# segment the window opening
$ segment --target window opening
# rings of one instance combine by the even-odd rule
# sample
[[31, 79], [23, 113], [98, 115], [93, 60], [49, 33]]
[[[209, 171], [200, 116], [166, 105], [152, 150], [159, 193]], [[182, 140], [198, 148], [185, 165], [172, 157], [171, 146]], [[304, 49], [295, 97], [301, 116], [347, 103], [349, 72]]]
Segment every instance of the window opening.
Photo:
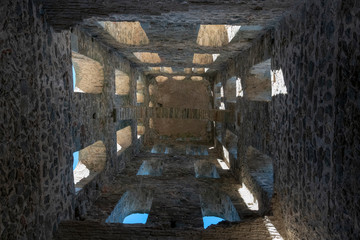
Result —
[[102, 93], [103, 86], [104, 82], [104, 74], [102, 65], [98, 62], [88, 57], [73, 51], [72, 52], [72, 61], [74, 69], [73, 70], [73, 74], [76, 78], [73, 78], [73, 83], [75, 79], [74, 92], [88, 93], [97, 94]]
[[246, 77], [244, 87], [244, 97], [252, 101], [271, 101], [271, 90], [272, 86], [271, 75], [271, 59], [267, 59], [269, 60], [264, 61], [253, 66], [250, 70], [250, 74]]
[[93, 144], [79, 151], [73, 153], [74, 160], [73, 165], [74, 182], [76, 189], [80, 189], [86, 185], [89, 182], [99, 173], [104, 169], [106, 162], [106, 148], [102, 141], [98, 141]]
[[132, 143], [132, 131], [131, 126], [126, 126], [128, 127], [123, 128], [116, 132], [117, 144], [117, 153], [119, 154], [129, 147]]
[[[234, 222], [241, 221], [237, 211], [232, 202], [229, 196], [224, 193], [214, 190], [216, 189], [208, 188], [210, 189], [203, 190], [200, 195], [200, 201], [202, 214], [203, 218], [206, 217], [217, 217], [227, 221]], [[204, 226], [205, 228], [205, 221]]]
[[[129, 223], [129, 221], [134, 221], [134, 219], [138, 221], [141, 220], [146, 222], [147, 216], [143, 215], [144, 214], [149, 214], [151, 207], [153, 199], [153, 193], [151, 190], [143, 188], [139, 188], [131, 190], [125, 192], [117, 203], [113, 210], [105, 222], [108, 223]], [[134, 214], [141, 214], [140, 215], [129, 216]], [[129, 217], [129, 219], [125, 218]]]
[[115, 72], [115, 94], [123, 96], [128, 95], [130, 90], [130, 80], [129, 75], [122, 71], [116, 69]]

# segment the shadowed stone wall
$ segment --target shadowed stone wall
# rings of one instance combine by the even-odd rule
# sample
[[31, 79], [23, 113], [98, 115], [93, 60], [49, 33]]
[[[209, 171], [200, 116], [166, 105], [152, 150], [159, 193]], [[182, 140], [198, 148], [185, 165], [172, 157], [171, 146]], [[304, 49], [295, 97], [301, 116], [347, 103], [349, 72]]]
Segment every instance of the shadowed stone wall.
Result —
[[[105, 46], [98, 44], [89, 36], [77, 29], [72, 32], [77, 35], [75, 51], [98, 62], [104, 72], [104, 82], [100, 90], [93, 94], [74, 92], [72, 81], [70, 35], [68, 31], [55, 34], [32, 1], [5, 1], [0, 9], [1, 16], [0, 25], [0, 76], [1, 80], [0, 91], [1, 95], [0, 146], [1, 159], [0, 170], [0, 208], [1, 212], [0, 233], [1, 239], [51, 239], [53, 233], [61, 220], [82, 216], [100, 192], [102, 183], [110, 179], [114, 173], [124, 168], [126, 162], [139, 148], [141, 140], [133, 137], [132, 145], [118, 156], [116, 152], [116, 131], [131, 124], [132, 136], [136, 136], [136, 120], [117, 121], [117, 114], [120, 108], [126, 106], [135, 106], [136, 79], [142, 75], [131, 67], [129, 62], [115, 54]], [[72, 165], [73, 161], [72, 153], [91, 145], [102, 140], [106, 148], [106, 161], [104, 170], [99, 174], [79, 192], [75, 193]], [[130, 93], [124, 96], [115, 95], [115, 68], [124, 72], [130, 76]]]
[[[358, 44], [359, 34], [359, 3], [355, 1], [338, 1], [330, 2], [318, 1], [307, 1], [281, 20], [267, 41], [267, 45], [261, 43], [261, 39], [255, 41], [253, 47], [244, 52], [242, 56], [228, 62], [227, 68], [216, 76], [214, 83], [222, 82], [234, 75], [241, 78], [244, 90], [246, 88], [247, 74], [251, 66], [270, 57], [265, 46], [272, 50], [272, 70], [282, 70], [287, 92], [276, 92], [269, 103], [263, 102], [254, 102], [238, 97], [236, 107], [236, 133], [239, 137], [238, 150], [238, 160], [233, 171], [237, 172], [244, 162], [245, 151], [250, 145], [275, 159], [275, 187], [283, 214], [288, 237], [292, 239], [359, 239], [359, 185], [358, 175], [360, 164], [355, 160], [359, 158], [359, 123], [354, 120], [359, 118], [359, 48]], [[223, 132], [226, 128], [233, 131], [233, 127], [225, 123]], [[232, 106], [225, 102], [226, 110]]]
[[359, 66], [360, 52], [359, 44], [360, 30], [360, 2], [353, 0], [339, 1], [306, 1], [294, 12], [281, 21], [275, 33], [275, 44], [273, 54], [273, 68], [283, 72], [288, 94], [281, 94], [272, 98], [271, 111], [271, 129], [273, 140], [271, 144], [272, 153], [275, 159], [275, 186], [281, 204], [288, 235], [290, 239], [360, 239], [359, 214], [360, 210], [359, 157], [359, 136], [360, 84]]
[[[179, 81], [170, 79], [160, 83], [152, 82], [150, 89], [152, 92], [152, 96], [150, 96], [150, 100], [159, 107], [183, 108], [204, 109], [209, 109], [209, 92], [208, 81], [199, 81], [183, 80]], [[208, 125], [209, 125], [207, 120], [191, 119], [162, 119], [154, 118], [154, 129], [158, 135], [164, 135], [176, 138], [185, 137], [198, 137], [207, 142], [211, 136], [209, 136]]]
[[[76, 46], [77, 52], [97, 62], [102, 66], [104, 74], [104, 81], [102, 90], [96, 94], [89, 94], [76, 92], [72, 92], [72, 100], [74, 104], [74, 108], [72, 121], [72, 135], [75, 142], [73, 149], [73, 153], [98, 141], [103, 141], [106, 148], [106, 163], [103, 171], [99, 174], [78, 193], [76, 199], [76, 218], [81, 218], [87, 211], [93, 202], [99, 195], [102, 189], [103, 184], [111, 180], [114, 175], [125, 168], [126, 162], [130, 160], [134, 153], [138, 151], [141, 144], [141, 139], [136, 138], [137, 121], [133, 117], [125, 117], [123, 121], [119, 117], [122, 107], [136, 106], [136, 90], [137, 80], [145, 77], [140, 72], [134, 69], [128, 61], [113, 51], [105, 45], [101, 44], [92, 37], [84, 30], [84, 29], [76, 28], [72, 30], [72, 46]], [[116, 74], [119, 70], [124, 73], [129, 77], [129, 86], [125, 87], [130, 91], [125, 95], [120, 95], [116, 94]], [[124, 128], [128, 129], [125, 135], [117, 137], [117, 132]], [[118, 142], [124, 148], [118, 151]]]
[[32, 1], [5, 1], [0, 6], [0, 104], [1, 108], [0, 129], [0, 207], [1, 214], [0, 233], [0, 239], [50, 239], [60, 220], [72, 218], [74, 211], [74, 191], [71, 167], [72, 163], [72, 150], [71, 123], [70, 119], [73, 106], [71, 99], [71, 60], [69, 32], [55, 33], [46, 23], [38, 8], [33, 5]]
[[[231, 163], [231, 169], [239, 180], [241, 180], [242, 170], [245, 160], [246, 151], [249, 146], [252, 146], [265, 153], [268, 147], [269, 137], [269, 103], [260, 101], [251, 101], [243, 96], [236, 96], [236, 103], [232, 102], [224, 101], [225, 109], [228, 110], [234, 111], [236, 118], [233, 123], [223, 123], [223, 128], [216, 134], [225, 138], [227, 129], [237, 135], [238, 139], [237, 148], [237, 160], [232, 162]], [[256, 64], [268, 59], [270, 55], [272, 30], [270, 28], [265, 34], [254, 41], [252, 47], [246, 50], [240, 55], [228, 62], [227, 67], [214, 76], [214, 92], [215, 90], [215, 85], [219, 83], [226, 89], [227, 80], [233, 77], [240, 78], [242, 89], [246, 89], [251, 68]], [[229, 91], [224, 91], [224, 98], [226, 101]]]

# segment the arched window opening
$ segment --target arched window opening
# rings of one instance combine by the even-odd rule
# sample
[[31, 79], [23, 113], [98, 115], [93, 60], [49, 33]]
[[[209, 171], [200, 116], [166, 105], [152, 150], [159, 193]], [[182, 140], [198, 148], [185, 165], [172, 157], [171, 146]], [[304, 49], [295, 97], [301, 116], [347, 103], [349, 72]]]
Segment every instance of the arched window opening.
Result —
[[271, 78], [271, 59], [267, 60], [255, 65], [250, 69], [250, 73], [247, 77], [245, 82], [244, 97], [249, 100], [254, 101], [271, 101], [271, 83], [272, 85]]
[[[153, 192], [150, 190], [142, 188], [130, 190], [124, 193], [105, 222], [108, 223], [127, 223], [131, 220], [135, 220], [139, 221], [141, 219], [146, 222], [147, 216], [143, 215], [144, 214], [149, 214], [151, 207], [153, 199]], [[129, 216], [133, 214], [142, 214], [142, 215]], [[127, 216], [130, 219], [126, 219]]]
[[156, 176], [160, 176], [162, 175], [163, 167], [163, 161], [156, 159], [153, 159], [149, 160], [144, 160], [138, 171], [137, 175], [147, 175]]
[[[241, 221], [237, 211], [232, 202], [229, 196], [224, 193], [218, 191], [214, 189], [207, 189], [200, 193], [200, 200], [202, 215], [204, 221], [204, 217], [208, 217], [213, 216], [220, 218], [227, 221], [234, 222]], [[204, 222], [204, 229], [205, 227], [205, 220]]]
[[104, 75], [103, 68], [100, 63], [90, 58], [76, 52], [72, 50], [72, 61], [74, 68], [75, 78], [72, 79], [75, 80], [74, 88], [74, 92], [89, 93], [97, 94], [102, 93], [104, 81]]
[[264, 219], [264, 223], [266, 228], [269, 233], [272, 240], [283, 240], [283, 238], [280, 234], [276, 228], [272, 223], [268, 216], [265, 216]]
[[287, 94], [287, 89], [282, 69], [281, 68], [278, 70], [272, 70], [271, 73], [271, 96], [274, 96], [282, 94], [285, 95]]
[[130, 88], [130, 79], [128, 74], [122, 71], [116, 69], [115, 72], [115, 94], [118, 95], [125, 96], [129, 94]]
[[116, 132], [117, 144], [117, 154], [119, 155], [121, 153], [132, 144], [132, 131], [131, 126], [126, 126], [128, 127], [123, 128]]
[[206, 160], [199, 160], [194, 163], [195, 177], [198, 178], [220, 178], [219, 174], [218, 173], [214, 164]]
[[219, 217], [213, 216], [205, 216], [203, 217], [204, 229], [205, 229], [209, 227], [211, 225], [215, 225], [219, 223], [220, 222], [224, 221], [224, 219]]
[[98, 141], [93, 144], [79, 151], [73, 153], [74, 163], [73, 161], [73, 166], [74, 182], [76, 190], [80, 190], [89, 182], [99, 173], [104, 169], [106, 162], [106, 148], [102, 141]]
[[274, 181], [273, 160], [268, 156], [253, 147], [249, 146], [246, 152], [244, 164], [242, 171], [243, 171], [243, 186], [239, 190], [239, 192], [244, 201], [247, 205], [249, 209], [257, 211], [262, 214], [269, 210], [271, 204], [270, 202], [273, 195], [274, 189]]

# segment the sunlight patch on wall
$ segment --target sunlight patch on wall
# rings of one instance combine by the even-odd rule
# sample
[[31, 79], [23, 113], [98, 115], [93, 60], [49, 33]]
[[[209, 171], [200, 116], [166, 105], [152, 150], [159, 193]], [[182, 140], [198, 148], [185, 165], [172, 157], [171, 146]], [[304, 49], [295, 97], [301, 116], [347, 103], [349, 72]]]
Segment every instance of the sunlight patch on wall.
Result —
[[219, 109], [221, 110], [225, 110], [225, 106], [224, 102], [221, 102], [220, 105]]
[[230, 163], [230, 159], [229, 152], [225, 146], [222, 146], [223, 150], [223, 154], [225, 159], [228, 163]]
[[216, 60], [220, 55], [221, 54], [212, 54], [212, 55], [213, 62], [217, 61]]
[[233, 25], [225, 25], [225, 26], [227, 33], [228, 39], [228, 43], [230, 43], [232, 39], [236, 36], [237, 32], [240, 30], [241, 26]]
[[83, 163], [79, 162], [74, 170], [74, 184], [76, 184], [83, 179], [86, 178], [90, 175], [90, 171]]
[[122, 147], [122, 146], [117, 143], [117, 152], [121, 151]]
[[243, 94], [243, 89], [241, 84], [241, 80], [242, 79], [238, 78], [236, 80], [236, 97], [243, 97], [244, 93]]
[[271, 73], [271, 96], [275, 96], [281, 94], [287, 94], [287, 88], [285, 83], [282, 69], [278, 70], [272, 70]]
[[264, 217], [264, 222], [265, 226], [267, 229], [270, 235], [272, 240], [283, 240], [282, 236], [280, 234], [267, 216]]
[[218, 162], [223, 170], [229, 170], [229, 168], [227, 164], [221, 159], [217, 159]]
[[258, 202], [250, 191], [243, 182], [241, 189], [240, 187], [238, 190], [238, 191], [240, 195], [249, 209], [255, 211], [259, 210]]

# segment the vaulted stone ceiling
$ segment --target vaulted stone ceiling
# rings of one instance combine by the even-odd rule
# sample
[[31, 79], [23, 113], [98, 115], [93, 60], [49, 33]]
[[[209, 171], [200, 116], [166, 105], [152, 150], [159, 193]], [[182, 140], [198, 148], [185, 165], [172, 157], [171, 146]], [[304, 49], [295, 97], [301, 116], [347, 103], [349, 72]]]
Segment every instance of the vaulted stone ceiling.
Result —
[[[228, 60], [239, 54], [251, 45], [251, 41], [263, 35], [272, 29], [278, 20], [298, 1], [292, 0], [271, 0], [265, 1], [261, 0], [245, 1], [236, 0], [230, 1], [217, 1], [213, 0], [197, 1], [98, 1], [92, 5], [80, 0], [76, 3], [66, 4], [71, 0], [62, 0], [56, 4], [49, 2], [44, 3], [56, 29], [61, 29], [78, 23], [82, 24], [83, 29], [91, 35], [131, 61], [146, 74], [155, 77], [173, 77], [177, 80], [190, 79], [195, 80], [202, 80], [199, 76], [203, 77], [223, 68]], [[75, 16], [70, 18], [59, 10], [70, 7]], [[77, 12], [77, 6], [82, 11]]]

